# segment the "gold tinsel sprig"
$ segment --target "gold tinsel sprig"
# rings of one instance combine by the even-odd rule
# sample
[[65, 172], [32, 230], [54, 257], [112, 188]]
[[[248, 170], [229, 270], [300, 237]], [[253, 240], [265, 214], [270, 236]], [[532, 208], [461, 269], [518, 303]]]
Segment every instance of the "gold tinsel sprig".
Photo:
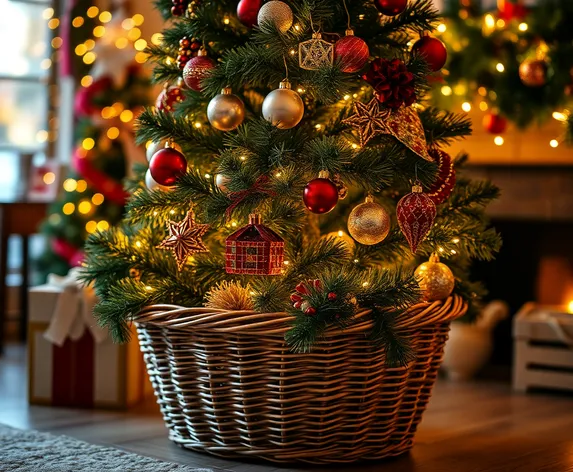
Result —
[[233, 282], [223, 281], [218, 284], [209, 291], [206, 295], [206, 300], [205, 307], [214, 308], [232, 311], [237, 310], [253, 310], [254, 307], [251, 294], [252, 292], [252, 288], [249, 283], [245, 288], [239, 282]]

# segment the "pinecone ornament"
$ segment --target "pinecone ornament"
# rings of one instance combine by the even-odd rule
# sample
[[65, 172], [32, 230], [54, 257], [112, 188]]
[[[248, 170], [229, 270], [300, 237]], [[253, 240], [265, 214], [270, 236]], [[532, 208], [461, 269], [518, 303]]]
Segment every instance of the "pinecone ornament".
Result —
[[411, 106], [417, 99], [414, 86], [414, 75], [408, 71], [404, 62], [398, 59], [389, 60], [381, 58], [376, 58], [370, 65], [369, 70], [361, 77], [366, 81], [374, 88], [375, 95], [379, 102], [390, 108], [395, 109], [405, 106]]

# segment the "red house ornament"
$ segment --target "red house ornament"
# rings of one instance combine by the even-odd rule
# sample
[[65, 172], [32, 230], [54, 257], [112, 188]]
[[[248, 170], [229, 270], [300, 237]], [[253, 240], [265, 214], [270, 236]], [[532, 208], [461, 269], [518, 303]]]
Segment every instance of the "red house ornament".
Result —
[[262, 224], [260, 215], [252, 213], [249, 217], [249, 224], [229, 236], [226, 241], [226, 272], [230, 274], [257, 275], [281, 275], [283, 270], [284, 252], [284, 241], [273, 231]]

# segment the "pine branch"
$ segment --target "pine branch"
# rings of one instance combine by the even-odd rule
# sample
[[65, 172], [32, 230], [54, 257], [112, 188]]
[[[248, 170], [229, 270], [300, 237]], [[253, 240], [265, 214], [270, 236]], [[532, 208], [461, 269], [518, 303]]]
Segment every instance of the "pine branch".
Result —
[[383, 42], [385, 38], [390, 37], [397, 33], [403, 33], [408, 31], [412, 31], [418, 34], [422, 34], [426, 31], [431, 31], [435, 29], [436, 24], [440, 17], [438, 12], [435, 7], [432, 0], [418, 0], [409, 3], [405, 10], [400, 15], [390, 18], [381, 25], [377, 35], [373, 38], [375, 42]]
[[432, 107], [429, 107], [419, 113], [425, 132], [426, 140], [429, 145], [435, 144], [439, 145], [441, 144], [446, 145], [450, 144], [453, 140], [465, 137], [471, 135], [472, 131], [471, 122], [466, 116], [449, 112], [442, 111]]

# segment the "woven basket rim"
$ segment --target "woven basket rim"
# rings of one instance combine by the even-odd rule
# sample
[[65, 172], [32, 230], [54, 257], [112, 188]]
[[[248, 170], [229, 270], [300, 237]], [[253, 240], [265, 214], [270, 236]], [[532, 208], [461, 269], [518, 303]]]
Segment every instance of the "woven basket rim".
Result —
[[[268, 313], [260, 313], [250, 310], [227, 310], [204, 307], [184, 307], [176, 305], [160, 304], [147, 307], [131, 319], [135, 322], [165, 328], [196, 332], [204, 330], [212, 332], [225, 333], [247, 333], [263, 335], [270, 334], [283, 334], [291, 328], [294, 316], [284, 312]], [[444, 300], [417, 303], [406, 310], [396, 319], [395, 325], [396, 329], [418, 329], [426, 326], [449, 322], [462, 316], [467, 311], [467, 304], [459, 295], [453, 295]], [[355, 321], [343, 330], [344, 334], [358, 333], [370, 331], [373, 326], [373, 321], [366, 316], [372, 312], [366, 309], [359, 312], [355, 317]], [[338, 326], [330, 326], [325, 333], [326, 336], [342, 332]]]

